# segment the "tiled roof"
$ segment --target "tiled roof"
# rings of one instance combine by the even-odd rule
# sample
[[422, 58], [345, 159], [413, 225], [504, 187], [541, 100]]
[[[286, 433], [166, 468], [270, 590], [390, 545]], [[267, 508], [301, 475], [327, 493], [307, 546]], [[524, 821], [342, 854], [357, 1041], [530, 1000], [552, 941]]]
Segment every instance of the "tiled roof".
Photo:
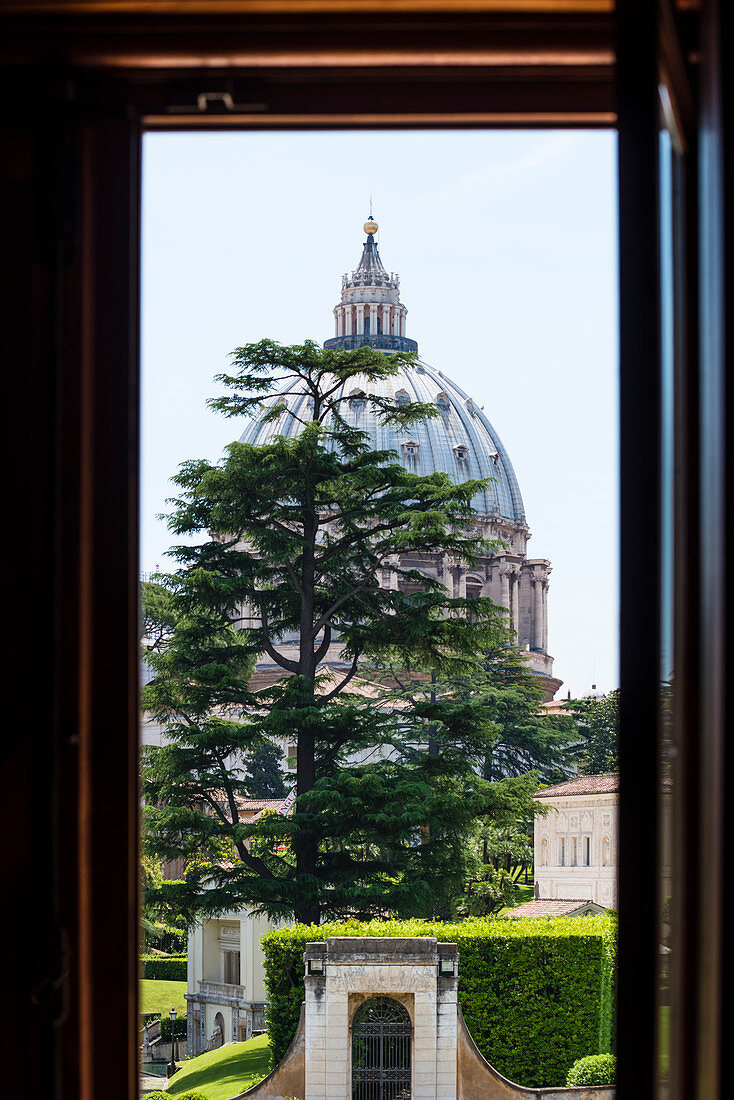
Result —
[[535, 899], [512, 910], [506, 916], [514, 919], [548, 917], [570, 916], [577, 911], [593, 903], [587, 900], [571, 899]]
[[580, 776], [543, 789], [534, 794], [533, 798], [543, 798], [581, 795], [617, 793], [619, 789], [619, 776], [616, 772], [598, 775]]
[[238, 807], [241, 809], [255, 810], [272, 809], [276, 809], [280, 808], [285, 800], [285, 797], [274, 799], [253, 799], [241, 798], [237, 800]]

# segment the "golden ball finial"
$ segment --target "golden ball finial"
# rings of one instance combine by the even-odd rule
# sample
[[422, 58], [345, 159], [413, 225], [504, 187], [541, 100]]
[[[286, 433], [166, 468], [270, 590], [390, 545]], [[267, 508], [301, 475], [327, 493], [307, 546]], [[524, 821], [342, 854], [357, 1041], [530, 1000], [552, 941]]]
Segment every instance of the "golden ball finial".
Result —
[[373, 234], [377, 232], [378, 228], [378, 224], [371, 216], [364, 224], [363, 229], [366, 234]]

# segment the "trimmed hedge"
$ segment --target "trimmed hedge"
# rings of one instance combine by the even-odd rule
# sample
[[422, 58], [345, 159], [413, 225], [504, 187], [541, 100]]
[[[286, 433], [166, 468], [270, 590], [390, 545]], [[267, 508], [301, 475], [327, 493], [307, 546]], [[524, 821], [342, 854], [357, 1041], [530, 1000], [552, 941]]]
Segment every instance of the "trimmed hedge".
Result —
[[143, 979], [187, 981], [187, 955], [140, 955], [140, 960], [143, 965]]
[[611, 1048], [612, 1036], [614, 974], [616, 955], [616, 919], [612, 913], [591, 917], [502, 920], [476, 919], [453, 924], [423, 921], [352, 921], [314, 926], [300, 925], [267, 933], [262, 939], [268, 995], [267, 1019], [273, 1065], [281, 1060], [294, 1036], [304, 996], [304, 952], [306, 943], [334, 936], [434, 936], [441, 942], [457, 942], [460, 957], [458, 995], [467, 1025], [482, 1055], [502, 1074], [525, 1087], [562, 1087], [573, 1064], [591, 1050], [605, 1055]]
[[[179, 1094], [175, 1100], [208, 1100], [206, 1093], [196, 1090], [193, 1090]], [[167, 1091], [159, 1090], [154, 1090], [144, 1095], [144, 1100], [171, 1100], [171, 1096]], [[248, 1085], [248, 1088], [252, 1086]]]
[[[187, 1017], [184, 1015], [176, 1018], [173, 1029], [173, 1033], [178, 1040], [185, 1040], [187, 1037]], [[167, 1042], [171, 1040], [172, 1030], [172, 1022], [170, 1018], [163, 1015], [160, 1018], [160, 1031], [161, 1039]]]
[[575, 1062], [569, 1071], [566, 1081], [566, 1086], [573, 1087], [614, 1085], [616, 1081], [616, 1057], [612, 1054], [597, 1054], [584, 1057]]

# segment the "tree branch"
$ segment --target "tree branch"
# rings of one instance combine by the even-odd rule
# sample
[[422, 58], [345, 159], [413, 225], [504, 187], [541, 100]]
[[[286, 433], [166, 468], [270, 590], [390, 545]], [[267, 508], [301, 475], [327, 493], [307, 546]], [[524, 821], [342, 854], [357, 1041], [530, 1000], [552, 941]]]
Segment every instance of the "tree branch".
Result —
[[355, 675], [357, 668], [358, 660], [360, 653], [358, 652], [354, 657], [349, 671], [338, 685], [323, 697], [323, 701], [327, 702], [337, 695]]

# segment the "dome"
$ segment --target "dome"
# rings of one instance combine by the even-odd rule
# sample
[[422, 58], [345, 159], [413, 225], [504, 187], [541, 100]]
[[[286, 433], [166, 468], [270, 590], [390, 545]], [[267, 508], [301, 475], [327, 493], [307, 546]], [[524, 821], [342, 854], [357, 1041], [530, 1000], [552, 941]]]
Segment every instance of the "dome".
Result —
[[[473, 506], [481, 516], [503, 518], [520, 525], [525, 525], [525, 514], [519, 486], [509, 457], [496, 432], [480, 408], [453, 382], [442, 373], [419, 360], [414, 367], [402, 367], [395, 376], [360, 385], [359, 379], [350, 380], [348, 392], [363, 389], [397, 401], [416, 401], [438, 404], [439, 414], [436, 418], [401, 429], [394, 425], [382, 425], [366, 403], [354, 403], [342, 409], [346, 420], [367, 433], [372, 449], [395, 451], [400, 462], [412, 472], [422, 475], [443, 471], [457, 484], [469, 479], [492, 478], [493, 482], [473, 499]], [[254, 419], [240, 438], [243, 443], [262, 444], [278, 434], [288, 438], [296, 436], [302, 427], [299, 421], [309, 418], [309, 398], [305, 392], [302, 397], [291, 392], [286, 402], [282, 397], [273, 399], [282, 404], [282, 416], [266, 424]]]

